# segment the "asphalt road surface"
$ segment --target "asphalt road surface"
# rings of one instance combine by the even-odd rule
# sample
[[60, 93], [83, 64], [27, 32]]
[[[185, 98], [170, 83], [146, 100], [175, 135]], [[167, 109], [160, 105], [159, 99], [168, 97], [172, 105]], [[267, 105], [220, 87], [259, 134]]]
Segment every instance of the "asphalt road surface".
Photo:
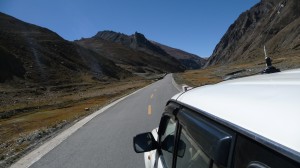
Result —
[[151, 131], [158, 126], [166, 102], [174, 95], [179, 92], [172, 83], [172, 75], [168, 75], [163, 79], [158, 81], [130, 96], [105, 111], [94, 118], [45, 155], [39, 160], [32, 164], [30, 168], [140, 168], [144, 166], [143, 154], [136, 154], [133, 149], [133, 144], [132, 139], [137, 134]]

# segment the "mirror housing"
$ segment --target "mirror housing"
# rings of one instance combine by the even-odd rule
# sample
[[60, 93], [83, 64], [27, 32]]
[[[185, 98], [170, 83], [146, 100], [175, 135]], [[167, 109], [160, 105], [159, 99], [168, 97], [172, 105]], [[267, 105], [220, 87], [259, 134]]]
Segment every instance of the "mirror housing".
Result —
[[148, 133], [144, 133], [136, 135], [133, 139], [133, 146], [136, 153], [141, 153], [146, 152], [157, 149], [158, 145], [157, 141], [156, 141], [151, 132], [146, 132]]

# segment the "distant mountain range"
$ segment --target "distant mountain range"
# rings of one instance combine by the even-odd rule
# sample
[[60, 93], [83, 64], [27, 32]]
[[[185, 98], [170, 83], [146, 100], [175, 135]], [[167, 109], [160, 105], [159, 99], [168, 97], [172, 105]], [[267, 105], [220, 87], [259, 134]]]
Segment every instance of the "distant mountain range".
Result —
[[237, 62], [244, 62], [256, 60], [264, 60], [263, 46], [265, 45], [268, 53], [272, 58], [288, 58], [292, 56], [295, 56], [299, 57], [300, 53], [300, 0], [263, 0], [240, 15], [236, 21], [232, 24], [215, 48], [213, 54], [208, 60], [206, 66], [215, 65], [217, 64], [222, 65]]
[[140, 33], [136, 33], [130, 36], [124, 34], [118, 33], [111, 31], [101, 31], [94, 36], [90, 38], [85, 38], [74, 42], [79, 45], [103, 55], [108, 59], [114, 62], [119, 66], [133, 73], [153, 73], [176, 72], [183, 71], [184, 69], [181, 65], [179, 61], [169, 55], [163, 50], [159, 47], [153, 44], [149, 41]]
[[185, 69], [199, 69], [204, 65], [205, 59], [201, 58], [198, 56], [173, 48], [146, 39], [144, 35], [136, 32], [135, 34], [129, 36], [124, 34], [111, 31], [101, 31], [94, 36], [90, 38], [84, 38], [80, 40], [75, 41], [75, 43], [92, 50], [100, 54], [108, 56], [106, 57], [113, 61], [118, 65], [123, 68], [134, 73], [149, 72], [158, 72], [181, 71]]
[[84, 38], [72, 42], [65, 40], [55, 33], [47, 29], [32, 24], [26, 23], [0, 12], [0, 83], [6, 82], [29, 83], [39, 83], [47, 85], [55, 85], [60, 83], [81, 82], [91, 80], [98, 80], [102, 81], [115, 80], [120, 80], [134, 75], [179, 72], [189, 69], [197, 69], [213, 65], [225, 65], [233, 63], [254, 61], [261, 60], [262, 63], [264, 59], [263, 46], [266, 46], [267, 52], [272, 58], [284, 60], [285, 59], [299, 57], [300, 53], [300, 0], [263, 0], [240, 15], [236, 21], [230, 26], [225, 34], [215, 48], [212, 56], [207, 59], [201, 58], [193, 54], [149, 40], [142, 34], [137, 32], [132, 35], [127, 35], [111, 31], [100, 31], [95, 36], [88, 38]]
[[[163, 49], [158, 45], [148, 40], [141, 33], [136, 33], [130, 36], [123, 34], [110, 31], [103, 31], [98, 33], [93, 37], [79, 40], [72, 42], [65, 40], [55, 33], [45, 28], [24, 22], [0, 12], [0, 83], [7, 81], [26, 81], [26, 83], [41, 83], [47, 85], [62, 83], [81, 82], [88, 79], [97, 80], [119, 80], [133, 75], [139, 73], [160, 73], [181, 72], [187, 69], [200, 68], [203, 64], [196, 66], [190, 66], [184, 63], [183, 59], [179, 59], [168, 51]], [[183, 51], [179, 52], [192, 56], [187, 58], [196, 62], [201, 59]]]
[[198, 56], [197, 55], [186, 52], [179, 49], [173, 48], [153, 41], [151, 42], [158, 46], [164, 50], [171, 56], [177, 59], [185, 68], [186, 69], [190, 70], [195, 69], [199, 69], [203, 67], [207, 61], [207, 60]]

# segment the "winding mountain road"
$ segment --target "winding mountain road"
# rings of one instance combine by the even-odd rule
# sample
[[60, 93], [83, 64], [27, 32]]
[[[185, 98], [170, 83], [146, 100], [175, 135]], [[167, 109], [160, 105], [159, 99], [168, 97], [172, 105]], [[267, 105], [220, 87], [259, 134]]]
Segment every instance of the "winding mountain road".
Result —
[[27, 167], [28, 165], [32, 168], [110, 168], [125, 168], [144, 167], [143, 154], [136, 154], [133, 149], [132, 139], [137, 134], [151, 131], [158, 126], [166, 102], [175, 94], [180, 91], [174, 86], [172, 75], [169, 74], [162, 79], [150, 85], [127, 97], [96, 116], [59, 143], [41, 157], [33, 158], [25, 160], [26, 164], [18, 162], [12, 166], [22, 167]]

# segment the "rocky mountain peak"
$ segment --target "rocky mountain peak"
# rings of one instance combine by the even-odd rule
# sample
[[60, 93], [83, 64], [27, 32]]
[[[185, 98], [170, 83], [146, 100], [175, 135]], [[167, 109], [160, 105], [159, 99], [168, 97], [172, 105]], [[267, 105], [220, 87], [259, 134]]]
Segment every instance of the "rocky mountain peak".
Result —
[[144, 35], [140, 33], [136, 32], [131, 36], [138, 41], [139, 41], [143, 42], [148, 41]]
[[123, 43], [125, 44], [131, 41], [128, 41], [128, 36], [124, 34], [115, 32], [114, 31], [106, 30], [104, 31], [100, 31], [93, 37], [92, 38], [100, 39], [109, 41], [114, 42]]
[[118, 43], [131, 48], [137, 50], [153, 55], [168, 55], [165, 51], [158, 46], [154, 44], [146, 38], [143, 34], [136, 32], [134, 34], [130, 35], [119, 33], [112, 31], [100, 31], [93, 37], [92, 38], [109, 41], [110, 42]]

